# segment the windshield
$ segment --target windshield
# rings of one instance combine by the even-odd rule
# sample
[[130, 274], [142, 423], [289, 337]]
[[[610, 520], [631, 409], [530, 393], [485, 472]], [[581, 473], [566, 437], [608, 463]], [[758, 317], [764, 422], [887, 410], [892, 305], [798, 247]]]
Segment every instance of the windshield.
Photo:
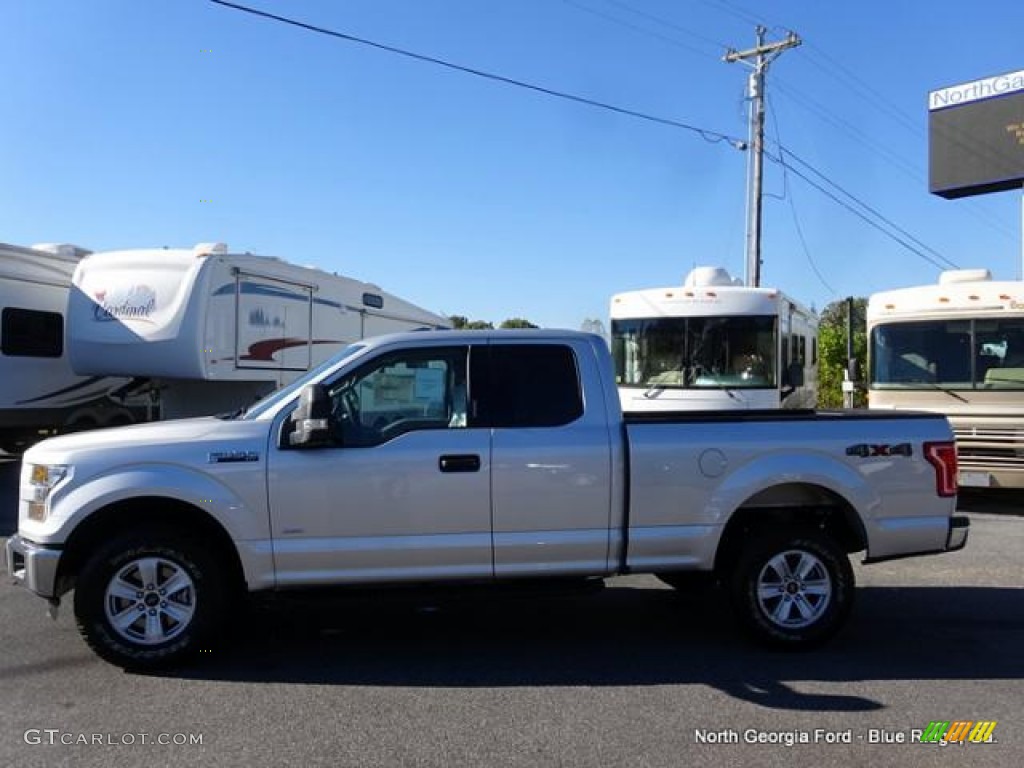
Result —
[[354, 344], [345, 347], [332, 357], [328, 359], [288, 385], [272, 393], [256, 403], [240, 417], [246, 420], [256, 419], [290, 397], [308, 383], [315, 381], [319, 378], [328, 370], [366, 347], [361, 344]]
[[732, 388], [774, 388], [776, 384], [776, 353], [777, 325], [775, 316], [736, 316], [732, 317], [701, 317], [612, 320], [612, 352], [615, 364], [616, 382], [618, 386], [675, 389], [727, 387]]
[[1004, 320], [974, 319], [940, 320], [885, 324], [874, 327], [871, 332], [869, 354], [871, 387], [877, 389], [951, 389], [1024, 390], [1024, 317]]

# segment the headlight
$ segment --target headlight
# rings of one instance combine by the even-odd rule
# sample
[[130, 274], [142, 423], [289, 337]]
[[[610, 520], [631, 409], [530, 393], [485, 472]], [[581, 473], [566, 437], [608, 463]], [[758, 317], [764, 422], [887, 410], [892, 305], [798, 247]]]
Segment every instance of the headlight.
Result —
[[70, 474], [70, 467], [66, 465], [29, 465], [28, 484], [26, 498], [28, 505], [28, 518], [40, 522], [46, 519], [48, 512], [48, 502], [50, 494], [54, 487]]

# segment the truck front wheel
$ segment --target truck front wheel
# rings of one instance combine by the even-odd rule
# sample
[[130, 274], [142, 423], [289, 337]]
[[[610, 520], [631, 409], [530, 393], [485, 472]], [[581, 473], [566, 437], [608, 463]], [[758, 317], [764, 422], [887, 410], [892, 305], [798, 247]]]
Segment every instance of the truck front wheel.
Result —
[[225, 607], [224, 583], [212, 555], [202, 544], [170, 531], [154, 528], [129, 533], [112, 541], [89, 560], [79, 574], [74, 595], [74, 608], [79, 630], [86, 642], [99, 656], [116, 665], [133, 669], [155, 668], [177, 662], [199, 651], [215, 634]]
[[800, 528], [752, 540], [738, 557], [732, 580], [732, 599], [739, 620], [754, 639], [772, 646], [795, 649], [814, 646], [826, 641], [841, 628], [852, 606], [855, 587], [855, 578], [846, 553], [829, 537], [817, 530]]

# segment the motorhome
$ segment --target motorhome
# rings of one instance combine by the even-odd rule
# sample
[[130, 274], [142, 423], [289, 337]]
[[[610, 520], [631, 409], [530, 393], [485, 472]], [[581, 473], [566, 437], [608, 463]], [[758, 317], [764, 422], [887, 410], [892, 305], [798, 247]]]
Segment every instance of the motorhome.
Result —
[[749, 287], [732, 278], [724, 267], [693, 268], [681, 285], [619, 293], [610, 299], [611, 345], [620, 400], [623, 411], [714, 410], [810, 408], [817, 404], [817, 315], [774, 288]]
[[1024, 488], [1024, 281], [994, 281], [988, 269], [943, 271], [937, 283], [877, 293], [869, 297], [867, 309], [868, 353], [868, 395], [870, 408], [931, 411], [945, 414], [954, 428], [958, 453], [960, 486]]
[[74, 273], [68, 308], [68, 347], [73, 370], [82, 375], [131, 377], [138, 387], [150, 394], [161, 419], [205, 415], [242, 408], [312, 369], [352, 341], [389, 332], [450, 327], [448, 320], [379, 289], [376, 285], [271, 257], [231, 252], [224, 243], [203, 243], [191, 249], [142, 249], [92, 254], [81, 260]]
[[0, 244], [0, 412], [0, 450], [15, 454], [41, 438], [61, 432], [131, 423], [137, 414], [119, 395], [128, 381], [124, 378], [75, 374], [68, 359], [65, 335], [65, 315], [73, 271], [88, 250], [69, 244], [41, 244], [30, 247]]

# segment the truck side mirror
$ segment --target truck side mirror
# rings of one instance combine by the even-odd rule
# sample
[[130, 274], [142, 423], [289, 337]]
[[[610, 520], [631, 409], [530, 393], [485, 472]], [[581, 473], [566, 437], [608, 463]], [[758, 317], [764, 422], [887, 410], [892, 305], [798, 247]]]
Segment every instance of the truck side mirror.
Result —
[[298, 405], [289, 418], [292, 428], [289, 438], [289, 444], [294, 447], [312, 448], [332, 444], [333, 440], [330, 426], [331, 400], [326, 388], [321, 384], [308, 384], [301, 390]]

